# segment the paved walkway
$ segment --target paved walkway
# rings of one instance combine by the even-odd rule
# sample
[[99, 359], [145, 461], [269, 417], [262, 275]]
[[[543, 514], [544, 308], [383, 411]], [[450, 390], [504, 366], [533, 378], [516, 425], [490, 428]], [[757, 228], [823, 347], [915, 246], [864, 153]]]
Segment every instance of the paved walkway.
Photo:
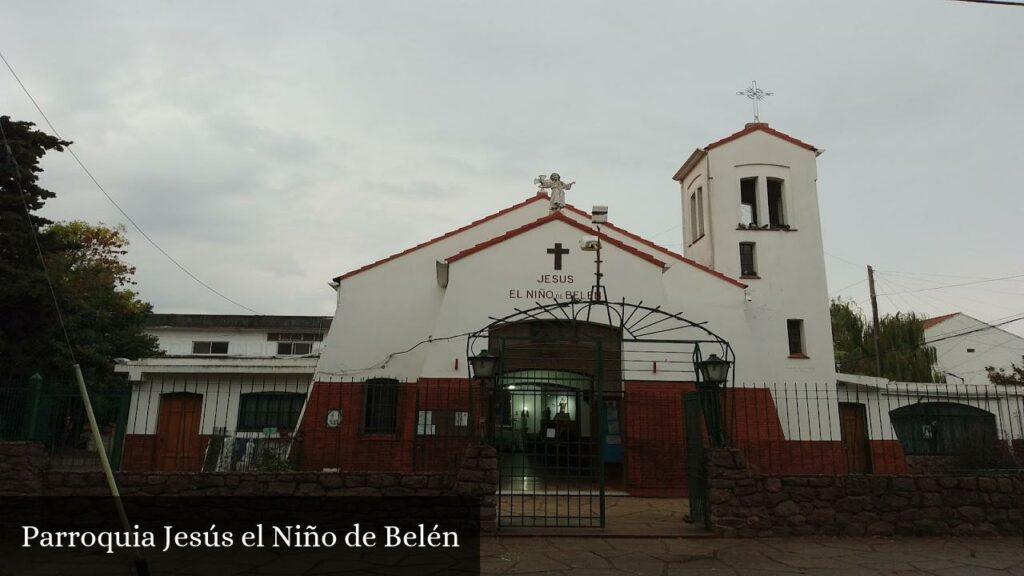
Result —
[[550, 496], [510, 495], [501, 497], [499, 501], [503, 533], [511, 535], [524, 534], [531, 536], [563, 536], [567, 535], [621, 537], [674, 537], [685, 536], [694, 537], [709, 536], [702, 526], [686, 523], [684, 519], [689, 509], [689, 501], [684, 498], [639, 498], [623, 496], [606, 496], [606, 529], [588, 527], [572, 528], [542, 528], [540, 533], [534, 526], [555, 525], [559, 522], [579, 521], [581, 526], [600, 525], [599, 496]]
[[586, 576], [640, 575], [669, 576], [782, 575], [793, 574], [839, 576], [866, 575], [887, 575], [984, 576], [992, 574], [1024, 575], [1024, 541], [1020, 538], [978, 539], [961, 538], [953, 539], [800, 538], [746, 539], [678, 539], [515, 537], [492, 537], [482, 541], [482, 574], [540, 574]]

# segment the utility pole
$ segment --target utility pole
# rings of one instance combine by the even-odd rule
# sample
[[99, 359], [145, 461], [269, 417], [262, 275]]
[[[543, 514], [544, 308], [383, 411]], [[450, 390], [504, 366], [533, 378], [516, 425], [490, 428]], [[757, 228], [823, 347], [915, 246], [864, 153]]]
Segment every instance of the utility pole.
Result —
[[869, 265], [867, 267], [872, 313], [874, 344], [876, 371], [877, 377], [882, 377], [882, 360], [880, 348], [880, 326], [873, 268]]

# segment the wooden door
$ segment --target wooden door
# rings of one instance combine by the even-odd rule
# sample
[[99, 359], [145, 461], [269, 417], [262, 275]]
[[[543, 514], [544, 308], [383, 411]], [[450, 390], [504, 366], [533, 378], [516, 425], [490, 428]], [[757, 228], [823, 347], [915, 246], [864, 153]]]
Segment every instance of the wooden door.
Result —
[[849, 474], [871, 474], [871, 466], [866, 417], [866, 408], [864, 404], [856, 403], [839, 403], [839, 411], [841, 427], [841, 439]]
[[202, 446], [200, 434], [200, 427], [202, 403], [202, 395], [190, 393], [167, 393], [160, 396], [158, 421], [156, 466], [159, 471], [200, 471], [202, 462]]

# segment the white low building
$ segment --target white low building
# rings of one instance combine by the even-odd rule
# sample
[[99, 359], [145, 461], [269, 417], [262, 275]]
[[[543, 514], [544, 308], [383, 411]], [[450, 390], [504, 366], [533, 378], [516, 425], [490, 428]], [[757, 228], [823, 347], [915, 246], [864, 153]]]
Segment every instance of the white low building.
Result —
[[1024, 367], [1024, 338], [960, 312], [929, 318], [924, 321], [925, 342], [936, 349], [935, 371], [946, 376], [946, 381], [970, 384], [989, 384], [986, 367], [992, 367], [1011, 373], [1013, 364]]
[[124, 445], [123, 469], [190, 470], [222, 470], [283, 465], [279, 460], [289, 456], [286, 440], [296, 427], [323, 345], [324, 336], [331, 323], [331, 318], [304, 316], [257, 316], [190, 314], [152, 314], [147, 322], [147, 332], [156, 336], [164, 356], [120, 361], [115, 370], [128, 376], [132, 391]]

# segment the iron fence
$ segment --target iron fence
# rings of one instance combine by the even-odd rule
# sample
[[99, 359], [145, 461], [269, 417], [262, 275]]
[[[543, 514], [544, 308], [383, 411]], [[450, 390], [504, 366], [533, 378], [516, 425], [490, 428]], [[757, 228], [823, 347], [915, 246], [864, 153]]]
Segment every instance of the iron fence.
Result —
[[[34, 441], [42, 443], [47, 449], [51, 468], [59, 470], [85, 470], [100, 469], [97, 449], [89, 429], [82, 399], [74, 387], [63, 383], [44, 382], [40, 379], [34, 379], [26, 383], [17, 383], [0, 386], [0, 441]], [[126, 424], [129, 394], [127, 389], [112, 389], [92, 394], [91, 398], [100, 433], [110, 461], [114, 467], [120, 466]]]
[[723, 389], [723, 409], [729, 443], [743, 451], [750, 465], [757, 471], [770, 474], [895, 474], [944, 472], [964, 470], [995, 470], [1018, 471], [1024, 469], [1024, 388], [989, 385], [911, 383], [873, 384], [867, 378], [860, 382], [842, 382], [835, 384], [743, 384]]
[[126, 429], [122, 469], [209, 472], [309, 470], [318, 471], [453, 472], [464, 449], [479, 434], [474, 426], [471, 386], [464, 381], [428, 380], [405, 382], [389, 378], [350, 379], [320, 378], [313, 383], [304, 375], [249, 376], [227, 375], [164, 376], [133, 384]]

